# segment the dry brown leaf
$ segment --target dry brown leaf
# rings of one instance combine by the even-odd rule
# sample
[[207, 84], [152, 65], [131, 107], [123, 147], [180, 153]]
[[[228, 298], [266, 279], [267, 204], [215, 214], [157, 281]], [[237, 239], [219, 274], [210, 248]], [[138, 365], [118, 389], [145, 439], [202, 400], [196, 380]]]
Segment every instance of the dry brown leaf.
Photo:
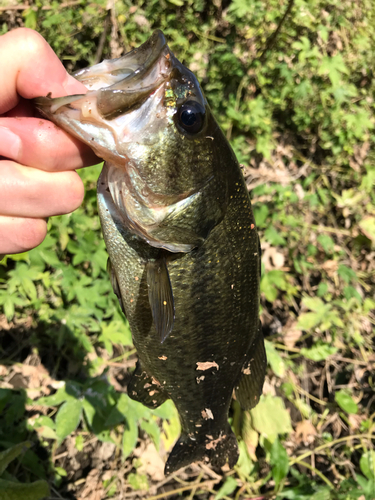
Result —
[[304, 420], [297, 423], [296, 429], [295, 434], [296, 432], [296, 441], [299, 445], [301, 442], [306, 446], [312, 444], [315, 439], [317, 432], [315, 428], [309, 420]]
[[331, 277], [336, 274], [338, 267], [338, 261], [334, 260], [328, 260], [321, 264], [322, 269], [327, 272], [328, 276]]
[[250, 414], [247, 412], [245, 412], [244, 417], [244, 424], [242, 430], [243, 436], [250, 458], [255, 462], [257, 461], [256, 452], [257, 447], [259, 443], [259, 435], [257, 431], [251, 427], [250, 420]]
[[164, 479], [164, 463], [156, 449], [154, 444], [150, 442], [146, 446], [140, 457], [142, 464], [137, 470], [141, 473], [146, 473], [154, 481], [160, 481]]
[[116, 444], [109, 442], [105, 442], [99, 443], [98, 441], [98, 445], [97, 447], [92, 455], [94, 463], [94, 465], [98, 467], [102, 465], [102, 463], [107, 461], [112, 457], [115, 452], [116, 448]]
[[363, 420], [360, 415], [349, 414], [348, 418], [351, 430], [355, 431], [355, 430], [359, 429], [362, 420]]
[[262, 245], [262, 261], [264, 264], [267, 271], [275, 269], [280, 269], [284, 266], [285, 260], [285, 256], [274, 247], [269, 247], [264, 250]]
[[297, 328], [297, 323], [294, 319], [290, 318], [287, 322], [285, 326], [283, 328], [283, 341], [285, 345], [289, 348], [293, 348], [298, 341], [301, 337], [302, 336], [302, 332], [301, 330]]
[[266, 377], [263, 387], [263, 394], [265, 395], [269, 394], [273, 396], [276, 396], [276, 392], [274, 384], [271, 384], [269, 379], [270, 378]]
[[77, 500], [101, 500], [105, 497], [105, 493], [100, 479], [100, 474], [98, 469], [92, 469], [89, 473], [86, 479], [84, 489], [80, 493]]
[[8, 368], [4, 365], [0, 365], [0, 377], [2, 376], [6, 376], [8, 373]]
[[148, 30], [152, 28], [151, 27], [150, 23], [145, 16], [144, 16], [140, 14], [139, 15], [135, 15], [134, 18], [135, 23], [140, 27], [146, 27]]

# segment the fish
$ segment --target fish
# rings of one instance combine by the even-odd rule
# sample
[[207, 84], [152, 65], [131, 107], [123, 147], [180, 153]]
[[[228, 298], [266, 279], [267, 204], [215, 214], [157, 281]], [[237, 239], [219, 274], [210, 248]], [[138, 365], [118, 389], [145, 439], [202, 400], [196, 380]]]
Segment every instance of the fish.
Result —
[[210, 463], [213, 468], [234, 467], [239, 455], [236, 437], [227, 420], [233, 393], [243, 409], [248, 410], [256, 405], [261, 395], [267, 363], [259, 314], [261, 256], [259, 240], [249, 194], [237, 159], [223, 132], [216, 121], [195, 75], [175, 57], [161, 31], [155, 31], [146, 42], [117, 59], [107, 60], [73, 74], [88, 90], [86, 94], [52, 98], [48, 95], [34, 99], [36, 106], [43, 115], [91, 147], [105, 162], [97, 184], [98, 209], [104, 238], [109, 255], [108, 268], [113, 289], [127, 318], [139, 359], [127, 388], [129, 397], [155, 409], [169, 398], [175, 403], [181, 422], [181, 433], [165, 464], [165, 475], [196, 462]]

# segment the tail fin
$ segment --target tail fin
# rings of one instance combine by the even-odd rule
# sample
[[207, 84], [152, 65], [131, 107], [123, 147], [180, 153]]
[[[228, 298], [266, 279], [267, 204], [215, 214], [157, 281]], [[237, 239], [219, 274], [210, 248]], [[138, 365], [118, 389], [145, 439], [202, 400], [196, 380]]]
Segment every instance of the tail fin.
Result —
[[236, 463], [239, 455], [237, 442], [236, 438], [228, 423], [223, 431], [218, 435], [214, 436], [210, 435], [195, 436], [191, 436], [183, 432], [175, 445], [169, 457], [165, 467], [165, 476], [181, 468], [189, 465], [194, 462], [203, 461], [210, 464], [216, 468], [220, 468], [227, 463], [231, 469]]

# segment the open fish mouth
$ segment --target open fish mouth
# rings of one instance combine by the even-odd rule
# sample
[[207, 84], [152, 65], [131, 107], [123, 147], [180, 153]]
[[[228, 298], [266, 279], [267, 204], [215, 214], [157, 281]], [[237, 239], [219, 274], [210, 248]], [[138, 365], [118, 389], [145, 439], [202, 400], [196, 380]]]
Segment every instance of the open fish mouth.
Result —
[[163, 33], [156, 30], [153, 35], [142, 45], [120, 58], [112, 60], [106, 60], [90, 68], [76, 72], [73, 76], [82, 83], [90, 90], [100, 89], [101, 91], [97, 98], [97, 108], [102, 117], [106, 119], [111, 119], [121, 113], [125, 113], [130, 110], [136, 105], [140, 105], [167, 78], [170, 72], [172, 54], [169, 49]]
[[162, 31], [155, 31], [151, 37], [142, 45], [118, 59], [104, 61], [91, 67], [78, 71], [73, 76], [88, 88], [88, 93], [57, 98], [40, 97], [33, 100], [42, 114], [91, 146], [98, 155], [106, 160], [112, 160], [116, 157], [128, 157], [122, 145], [134, 142], [134, 136], [142, 133], [146, 141], [148, 128], [157, 112], [160, 118], [163, 110], [164, 90], [163, 85], [169, 78], [174, 66], [181, 65], [173, 55], [168, 46]]
[[155, 75], [150, 74], [155, 67], [157, 61], [162, 55], [167, 56], [169, 49], [165, 37], [161, 31], [155, 31], [153, 34], [144, 44], [128, 53], [122, 57], [111, 60], [106, 60], [92, 67], [77, 71], [73, 76], [82, 83], [90, 90], [94, 90], [117, 84], [122, 81], [125, 84], [123, 90], [128, 90], [133, 88], [137, 83], [143, 87], [147, 86], [146, 80], [153, 80]]

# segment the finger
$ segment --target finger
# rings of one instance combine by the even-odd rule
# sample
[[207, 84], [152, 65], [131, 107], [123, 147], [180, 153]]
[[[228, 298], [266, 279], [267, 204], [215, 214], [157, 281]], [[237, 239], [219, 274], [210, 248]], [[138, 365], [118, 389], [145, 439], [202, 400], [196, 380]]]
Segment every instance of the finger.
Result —
[[73, 212], [82, 203], [84, 192], [83, 184], [77, 173], [73, 171], [59, 172], [45, 172], [41, 170], [23, 166], [11, 161], [3, 160], [0, 164], [0, 172], [2, 179], [0, 186], [0, 214], [9, 216], [41, 218]]
[[13, 254], [23, 252], [31, 249], [39, 245], [44, 239], [47, 233], [47, 222], [43, 219], [24, 218], [0, 216], [0, 254]]
[[50, 93], [55, 97], [71, 94], [86, 93], [86, 88], [67, 73], [61, 62], [43, 37], [33, 30], [25, 28], [21, 28], [12, 31], [0, 37], [0, 86], [1, 90], [0, 105], [0, 115], [17, 106], [19, 95], [27, 99]]
[[56, 126], [49, 121], [41, 118], [0, 118], [0, 154], [19, 163], [33, 167], [41, 170], [50, 171], [55, 171], [74, 170], [86, 166], [96, 164], [102, 161], [95, 155], [91, 149], [78, 140], [69, 136], [66, 132]]

